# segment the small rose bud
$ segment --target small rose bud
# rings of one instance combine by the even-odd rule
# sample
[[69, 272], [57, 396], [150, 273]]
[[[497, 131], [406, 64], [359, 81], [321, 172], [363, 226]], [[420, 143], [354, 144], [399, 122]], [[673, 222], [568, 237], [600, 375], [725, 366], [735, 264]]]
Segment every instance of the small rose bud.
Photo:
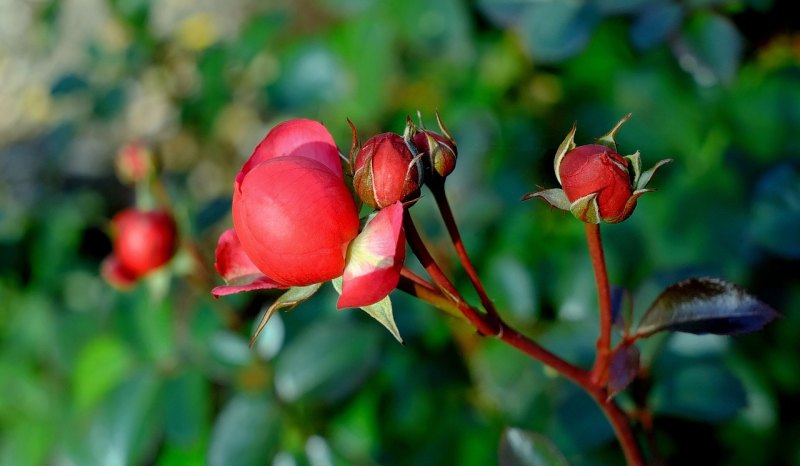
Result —
[[575, 125], [557, 150], [554, 160], [555, 173], [563, 189], [549, 189], [524, 195], [523, 200], [540, 197], [553, 206], [563, 210], [570, 210], [575, 217], [586, 223], [619, 223], [631, 215], [640, 196], [653, 190], [645, 188], [656, 170], [672, 160], [662, 160], [649, 170], [642, 172], [639, 152], [624, 157], [617, 153], [616, 143], [614, 136], [621, 126], [630, 118], [630, 114], [619, 121], [609, 132], [597, 139], [596, 143], [577, 147], [574, 142]]
[[571, 203], [595, 193], [601, 219], [614, 219], [621, 216], [632, 193], [632, 188], [630, 176], [628, 169], [629, 163], [622, 156], [605, 146], [597, 144], [579, 146], [565, 155], [559, 167], [559, 174], [564, 192]]
[[353, 184], [358, 195], [365, 203], [374, 208], [380, 209], [393, 204], [398, 201], [406, 202], [414, 199], [418, 195], [422, 180], [422, 170], [420, 159], [413, 154], [400, 135], [393, 133], [383, 133], [369, 139], [359, 150], [355, 159]]
[[406, 135], [410, 138], [422, 157], [426, 167], [432, 176], [444, 178], [448, 176], [455, 168], [457, 157], [457, 150], [455, 141], [443, 123], [438, 112], [436, 112], [436, 119], [442, 134], [436, 133], [428, 130], [423, 127], [420, 115], [420, 130], [412, 123], [410, 116], [407, 120]]
[[154, 171], [154, 159], [151, 150], [141, 143], [134, 142], [124, 145], [119, 151], [115, 160], [115, 167], [118, 178], [125, 183], [134, 184], [145, 180]]
[[423, 154], [423, 160], [428, 160], [433, 173], [441, 177], [446, 177], [454, 170], [457, 158], [457, 149], [454, 141], [445, 136], [423, 129], [416, 133], [413, 139], [413, 143], [421, 154]]

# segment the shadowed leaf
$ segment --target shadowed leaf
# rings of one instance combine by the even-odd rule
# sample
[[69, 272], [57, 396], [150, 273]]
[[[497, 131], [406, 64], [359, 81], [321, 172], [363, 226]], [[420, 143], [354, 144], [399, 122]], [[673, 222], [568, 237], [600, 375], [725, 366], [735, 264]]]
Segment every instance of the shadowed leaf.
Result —
[[661, 293], [642, 318], [637, 331], [639, 336], [647, 336], [660, 331], [669, 330], [700, 334], [708, 333], [730, 335], [752, 332], [760, 329], [780, 314], [736, 285], [714, 278], [692, 278], [670, 286]]
[[539, 434], [515, 428], [506, 428], [502, 435], [499, 451], [499, 465], [504, 466], [568, 466], [567, 460], [549, 439]]
[[638, 349], [635, 345], [631, 344], [619, 348], [614, 354], [611, 361], [609, 369], [608, 387], [609, 397], [612, 397], [626, 388], [634, 380], [639, 368], [639, 358], [640, 354]]

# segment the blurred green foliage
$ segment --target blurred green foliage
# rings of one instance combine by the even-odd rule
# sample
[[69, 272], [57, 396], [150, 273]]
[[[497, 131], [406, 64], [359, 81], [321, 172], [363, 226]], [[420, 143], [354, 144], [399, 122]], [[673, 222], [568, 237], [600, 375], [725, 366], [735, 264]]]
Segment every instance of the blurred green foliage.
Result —
[[[572, 465], [621, 464], [621, 455], [603, 415], [578, 388], [496, 341], [486, 341], [428, 306], [396, 293], [393, 311], [406, 345], [402, 346], [363, 312], [334, 312], [335, 292], [329, 287], [293, 312], [275, 316], [253, 351], [247, 346], [253, 322], [277, 295], [265, 294], [212, 300], [214, 242], [228, 225], [231, 180], [257, 141], [278, 121], [299, 115], [324, 121], [345, 153], [350, 143], [348, 116], [363, 138], [380, 131], [401, 131], [406, 116], [419, 110], [430, 123], [437, 108], [460, 145], [459, 165], [447, 187], [467, 244], [494, 297], [508, 319], [560, 355], [588, 366], [597, 332], [594, 286], [580, 225], [570, 216], [518, 198], [538, 186], [555, 187], [551, 155], [574, 121], [578, 122], [577, 142], [588, 143], [629, 111], [635, 115], [617, 137], [623, 153], [641, 150], [645, 167], [662, 158], [676, 159], [652, 183], [660, 192], [644, 197], [628, 222], [604, 227], [611, 281], [632, 291], [639, 314], [664, 286], [686, 276], [706, 272], [740, 284], [785, 315], [764, 331], [744, 337], [657, 336], [641, 349], [652, 376], [655, 442], [670, 464], [800, 464], [800, 420], [795, 416], [800, 377], [796, 340], [800, 329], [800, 33], [789, 2], [766, 0], [590, 0], [526, 2], [503, 0], [338, 0], [195, 2], [130, 0], [0, 0], [0, 465], [76, 464], [249, 465], [497, 464], [499, 449], [510, 464], [529, 464], [525, 441], [556, 445]], [[170, 266], [126, 293], [114, 291], [98, 275], [99, 263], [110, 250], [106, 224], [114, 212], [135, 202], [136, 193], [115, 179], [112, 159], [122, 145], [137, 139], [156, 150], [184, 245]], [[412, 209], [447, 264], [456, 263], [428, 198]], [[452, 267], [457, 283], [467, 284], [462, 272]], [[195, 253], [207, 266], [196, 268]]]

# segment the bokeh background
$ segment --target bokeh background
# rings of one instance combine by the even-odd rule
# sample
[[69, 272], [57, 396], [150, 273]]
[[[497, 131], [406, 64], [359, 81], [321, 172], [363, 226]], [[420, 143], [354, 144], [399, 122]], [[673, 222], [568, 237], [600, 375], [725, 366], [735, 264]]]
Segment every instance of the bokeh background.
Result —
[[[559, 354], [588, 366], [597, 332], [594, 287], [581, 225], [569, 215], [535, 202], [519, 203], [523, 193], [555, 185], [551, 156], [575, 120], [578, 144], [590, 142], [628, 112], [635, 114], [617, 136], [623, 154], [640, 150], [646, 167], [663, 158], [675, 158], [651, 183], [659, 192], [645, 196], [628, 222], [604, 227], [611, 281], [630, 290], [640, 311], [663, 286], [690, 275], [714, 275], [744, 286], [784, 315], [762, 332], [737, 338], [676, 335], [643, 344], [658, 449], [670, 464], [800, 465], [800, 346], [800, 23], [791, 1], [755, 0], [439, 0], [229, 0], [0, 0], [0, 465], [475, 465], [496, 464], [502, 429], [512, 426], [546, 435], [576, 465], [623, 464], [611, 430], [593, 403], [571, 384], [498, 342], [479, 339], [469, 328], [398, 292], [392, 296], [404, 347], [360, 310], [336, 311], [330, 287], [294, 311], [275, 316], [253, 351], [247, 345], [254, 319], [277, 295], [266, 293], [212, 300], [214, 246], [219, 233], [228, 227], [232, 178], [268, 129], [290, 116], [323, 120], [345, 153], [350, 144], [349, 117], [364, 137], [383, 131], [402, 131], [406, 115], [420, 111], [430, 127], [438, 109], [460, 146], [459, 166], [446, 186], [467, 243], [492, 295], [509, 320]], [[162, 168], [161, 176], [183, 237], [183, 246], [169, 266], [125, 294], [102, 281], [98, 265], [109, 252], [108, 221], [118, 210], [149, 197], [118, 181], [112, 164], [121, 147], [134, 140], [151, 148]], [[471, 298], [428, 195], [412, 208], [438, 255]]]

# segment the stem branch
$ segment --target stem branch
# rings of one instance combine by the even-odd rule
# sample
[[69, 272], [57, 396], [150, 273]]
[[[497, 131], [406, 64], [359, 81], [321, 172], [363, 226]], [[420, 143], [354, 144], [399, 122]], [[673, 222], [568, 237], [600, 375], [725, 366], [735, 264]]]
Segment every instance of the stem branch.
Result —
[[592, 382], [597, 385], [605, 386], [611, 354], [611, 342], [612, 314], [610, 290], [600, 232], [599, 224], [584, 223], [585, 231], [595, 277], [600, 309], [600, 334], [596, 343], [597, 353], [591, 373]]
[[444, 179], [440, 181], [432, 182], [428, 184], [430, 189], [433, 194], [454, 247], [461, 263], [478, 295], [481, 302], [487, 313], [494, 318], [499, 318], [494, 304], [489, 297], [473, 265], [464, 245], [444, 188]]

